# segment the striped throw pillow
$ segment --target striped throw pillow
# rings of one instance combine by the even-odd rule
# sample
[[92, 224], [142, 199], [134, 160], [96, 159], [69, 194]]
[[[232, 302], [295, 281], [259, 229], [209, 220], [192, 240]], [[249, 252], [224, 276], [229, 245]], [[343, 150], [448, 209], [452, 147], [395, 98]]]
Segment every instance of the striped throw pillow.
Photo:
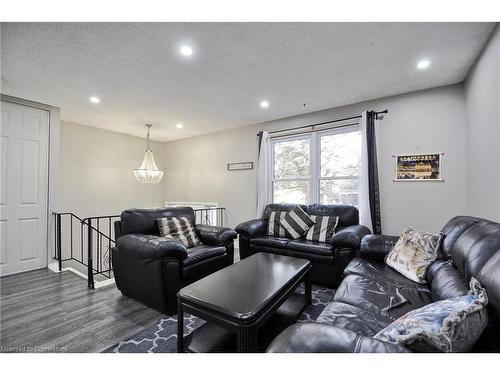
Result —
[[285, 230], [287, 237], [294, 239], [297, 239], [301, 237], [307, 232], [309, 228], [315, 224], [315, 221], [299, 206], [297, 206], [289, 212], [285, 214], [285, 215], [281, 223]]
[[311, 217], [316, 223], [311, 227], [309, 229], [306, 235], [306, 239], [311, 241], [320, 242], [329, 242], [335, 233], [335, 230], [338, 224], [339, 217], [333, 216], [319, 216], [311, 215]]
[[165, 217], [157, 219], [157, 222], [161, 236], [164, 237], [180, 241], [186, 248], [190, 248], [202, 244], [198, 237], [195, 229], [189, 219], [185, 217]]
[[266, 233], [270, 236], [279, 237], [286, 237], [286, 233], [284, 228], [281, 223], [283, 219], [286, 214], [286, 212], [282, 211], [274, 211], [270, 213], [268, 224], [268, 233]]

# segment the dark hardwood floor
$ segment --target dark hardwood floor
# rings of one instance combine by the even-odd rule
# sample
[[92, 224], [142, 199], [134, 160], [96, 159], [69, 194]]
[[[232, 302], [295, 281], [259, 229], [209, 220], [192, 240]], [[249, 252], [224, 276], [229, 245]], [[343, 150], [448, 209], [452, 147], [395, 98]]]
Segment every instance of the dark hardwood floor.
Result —
[[0, 278], [1, 289], [0, 310], [0, 351], [5, 352], [21, 352], [32, 351], [55, 352], [99, 352], [120, 341], [140, 331], [164, 315], [122, 295], [113, 284], [96, 290], [87, 289], [86, 280], [70, 272], [54, 273], [47, 269], [43, 269]]

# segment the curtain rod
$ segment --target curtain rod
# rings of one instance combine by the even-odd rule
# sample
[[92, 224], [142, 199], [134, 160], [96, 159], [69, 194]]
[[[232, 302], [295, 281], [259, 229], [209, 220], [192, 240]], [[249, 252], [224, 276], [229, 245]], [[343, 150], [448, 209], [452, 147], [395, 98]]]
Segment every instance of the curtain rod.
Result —
[[[295, 130], [305, 129], [306, 128], [318, 126], [339, 122], [356, 119], [363, 117], [360, 115], [357, 116], [347, 117], [345, 118], [328, 121], [307, 125], [289, 128], [279, 130], [271, 131], [270, 130], [269, 134], [272, 134], [284, 132]], [[377, 116], [380, 114], [388, 114], [388, 109], [381, 111], [374, 111], [375, 115]], [[261, 130], [258, 134], [259, 138], [262, 134]]]

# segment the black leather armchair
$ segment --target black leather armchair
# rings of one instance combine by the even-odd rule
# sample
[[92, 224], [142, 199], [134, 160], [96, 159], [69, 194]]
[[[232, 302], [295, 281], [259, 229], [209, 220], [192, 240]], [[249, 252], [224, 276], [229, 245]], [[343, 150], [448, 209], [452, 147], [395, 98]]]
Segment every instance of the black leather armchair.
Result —
[[406, 278], [389, 267], [383, 261], [385, 256], [393, 247], [399, 237], [380, 235], [367, 235], [361, 240], [360, 257], [352, 260], [344, 271], [344, 277], [334, 296], [333, 302], [329, 303], [314, 323], [298, 324], [288, 327], [268, 347], [268, 352], [404, 352], [410, 350], [403, 345], [392, 344], [373, 338], [379, 331], [404, 314], [434, 301], [460, 296], [468, 293], [470, 277], [476, 278], [486, 290], [489, 299], [488, 310], [488, 325], [473, 350], [477, 352], [500, 352], [500, 224], [483, 219], [466, 216], [459, 216], [450, 220], [442, 229], [444, 236], [441, 248], [443, 258], [435, 261], [429, 268], [426, 275], [427, 284], [418, 284]]
[[164, 313], [173, 314], [176, 310], [176, 294], [182, 287], [202, 278], [233, 263], [234, 259], [234, 240], [237, 236], [236, 232], [230, 228], [202, 225], [196, 225], [196, 231], [202, 245], [187, 249], [180, 242], [160, 237], [156, 219], [161, 217], [182, 216], [187, 217], [194, 223], [195, 219], [193, 210], [189, 207], [177, 207], [175, 208], [147, 209], [130, 209], [122, 212], [120, 221], [115, 222], [115, 233], [116, 245], [112, 250], [112, 260], [114, 276], [118, 289], [125, 295], [139, 301]]
[[324, 243], [309, 241], [303, 238], [295, 240], [284, 238], [267, 236], [268, 219], [272, 211], [289, 211], [297, 205], [291, 204], [270, 204], [265, 208], [261, 218], [247, 221], [238, 225], [235, 229], [239, 235], [239, 249], [241, 259], [245, 258], [257, 252], [266, 252], [297, 257], [310, 260], [312, 266], [311, 275], [313, 283], [329, 287], [336, 287], [342, 278], [342, 272], [348, 263], [356, 254], [362, 238], [366, 235], [371, 233], [368, 228], [359, 224], [359, 214], [356, 207], [344, 205], [321, 205], [315, 204], [301, 207], [309, 214], [314, 215], [339, 216], [339, 221], [336, 232], [329, 243]]

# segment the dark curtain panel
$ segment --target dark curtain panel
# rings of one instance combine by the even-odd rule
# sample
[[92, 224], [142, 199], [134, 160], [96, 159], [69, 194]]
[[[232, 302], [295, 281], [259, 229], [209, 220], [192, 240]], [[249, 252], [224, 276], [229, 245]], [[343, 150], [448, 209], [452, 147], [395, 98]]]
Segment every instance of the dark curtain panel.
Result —
[[376, 114], [373, 110], [366, 113], [367, 115], [366, 133], [368, 158], [368, 171], [369, 193], [370, 212], [371, 216], [374, 234], [381, 234], [382, 232], [381, 224], [380, 205], [378, 169], [376, 143], [375, 126]]

